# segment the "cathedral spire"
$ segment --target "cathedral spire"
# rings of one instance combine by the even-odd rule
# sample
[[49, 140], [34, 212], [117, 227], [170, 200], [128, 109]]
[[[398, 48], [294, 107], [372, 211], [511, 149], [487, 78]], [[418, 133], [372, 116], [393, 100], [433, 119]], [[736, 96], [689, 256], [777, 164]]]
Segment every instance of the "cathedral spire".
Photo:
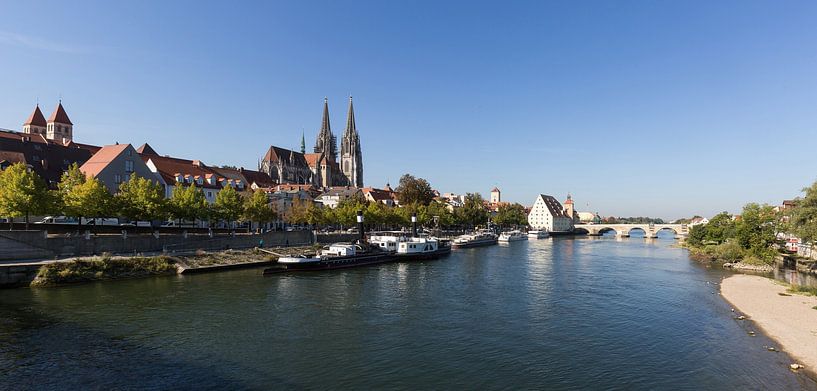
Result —
[[331, 161], [335, 161], [337, 148], [336, 143], [336, 139], [332, 133], [331, 130], [329, 118], [328, 103], [328, 99], [324, 97], [324, 104], [322, 121], [321, 126], [316, 142], [314, 150], [315, 153], [322, 153]]
[[305, 140], [305, 136], [303, 128], [302, 129], [302, 136], [300, 148], [300, 152], [303, 154], [307, 153], [306, 152]]
[[344, 137], [345, 139], [346, 134], [357, 134], [356, 130], [353, 105], [352, 99], [352, 95], [349, 98], [349, 106], [348, 110], [347, 123], [345, 132]]

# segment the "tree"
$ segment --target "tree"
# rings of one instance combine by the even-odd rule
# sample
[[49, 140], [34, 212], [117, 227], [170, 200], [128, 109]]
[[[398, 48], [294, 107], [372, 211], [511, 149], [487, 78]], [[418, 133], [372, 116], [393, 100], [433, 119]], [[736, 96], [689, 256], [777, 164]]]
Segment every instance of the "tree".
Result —
[[809, 187], [802, 189], [805, 193], [804, 198], [797, 200], [796, 205], [791, 213], [790, 223], [794, 232], [806, 243], [817, 241], [817, 181]]
[[250, 222], [257, 222], [259, 226], [265, 223], [273, 221], [277, 217], [277, 213], [269, 202], [267, 195], [264, 191], [258, 190], [253, 192], [250, 196], [245, 199], [243, 211], [243, 219]]
[[462, 207], [455, 209], [455, 220], [460, 224], [472, 226], [476, 226], [487, 222], [489, 215], [488, 211], [485, 209], [484, 200], [479, 193], [467, 193]]
[[423, 205], [427, 205], [434, 199], [435, 195], [433, 190], [429, 182], [422, 178], [416, 178], [410, 174], [406, 174], [401, 177], [398, 187], [394, 190], [398, 193], [398, 199], [401, 205], [418, 204]]
[[205, 217], [208, 211], [208, 204], [202, 191], [193, 184], [186, 187], [178, 185], [174, 189], [172, 195], [167, 204], [167, 210], [172, 218], [178, 220], [181, 224], [181, 220], [193, 221], [201, 217]]
[[725, 211], [714, 216], [706, 225], [701, 225], [703, 228], [703, 242], [715, 242], [719, 244], [724, 242], [728, 239], [734, 237], [735, 233], [735, 223], [732, 215]]
[[133, 221], [151, 221], [161, 219], [166, 211], [165, 208], [166, 203], [162, 186], [154, 181], [134, 175], [131, 179], [120, 184], [119, 191], [114, 197], [116, 204], [121, 215], [128, 218]]
[[501, 204], [498, 208], [496, 215], [492, 219], [493, 223], [500, 226], [514, 226], [527, 225], [527, 215], [525, 212], [525, 208], [520, 204], [516, 203], [514, 204]]
[[766, 204], [760, 205], [756, 203], [750, 203], [745, 205], [742, 212], [740, 221], [736, 224], [735, 231], [735, 237], [739, 244], [751, 254], [763, 259], [768, 259], [772, 257], [774, 253], [771, 247], [774, 243], [776, 238], [776, 222], [779, 220], [773, 207]]
[[233, 187], [228, 186], [219, 191], [216, 196], [214, 204], [212, 208], [214, 216], [218, 219], [224, 220], [231, 223], [237, 220], [241, 217], [243, 211], [244, 199]]
[[449, 210], [447, 205], [441, 202], [433, 201], [426, 208], [426, 213], [429, 217], [429, 221], [425, 224], [434, 224], [435, 228], [446, 227], [454, 225], [454, 216], [450, 210]]
[[63, 194], [63, 202], [65, 210], [71, 211], [73, 217], [77, 217], [80, 225], [83, 217], [88, 218], [100, 218], [109, 217], [114, 214], [114, 199], [102, 182], [95, 178], [91, 177], [81, 183], [75, 185]]
[[4, 170], [0, 171], [0, 214], [11, 219], [18, 217], [25, 216], [26, 229], [28, 229], [30, 215], [42, 213], [48, 208], [49, 194], [45, 182], [35, 173], [29, 170], [26, 164], [22, 163], [15, 163]]

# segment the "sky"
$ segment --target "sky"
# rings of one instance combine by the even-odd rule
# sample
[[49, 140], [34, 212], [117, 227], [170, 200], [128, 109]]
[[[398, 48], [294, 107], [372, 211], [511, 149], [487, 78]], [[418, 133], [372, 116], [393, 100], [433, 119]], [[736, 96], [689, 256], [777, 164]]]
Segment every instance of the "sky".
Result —
[[241, 1], [214, 3], [195, 1], [84, 2], [0, 1], [0, 128], [19, 130], [38, 101], [48, 117], [60, 98], [74, 124], [75, 141], [92, 144], [148, 143], [161, 154], [200, 160], [207, 164], [255, 167], [270, 145], [298, 149], [303, 130], [309, 150], [319, 130], [324, 96], [329, 100], [332, 129], [339, 140], [343, 133], [349, 96], [354, 96], [356, 122], [363, 149], [365, 186], [381, 187], [407, 173], [427, 179], [439, 192], [478, 192], [487, 197], [491, 187], [501, 188], [503, 200], [530, 205], [540, 192], [562, 200], [571, 193], [578, 209], [616, 216], [653, 216], [667, 219], [738, 211], [747, 202], [776, 203], [796, 196], [817, 177], [817, 1], [702, 1], [464, 2]]

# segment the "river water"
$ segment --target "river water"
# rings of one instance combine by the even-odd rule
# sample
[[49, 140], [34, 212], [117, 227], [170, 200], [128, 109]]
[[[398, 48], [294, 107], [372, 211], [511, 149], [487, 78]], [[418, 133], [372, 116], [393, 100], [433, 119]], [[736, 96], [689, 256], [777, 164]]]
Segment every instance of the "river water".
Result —
[[775, 344], [764, 336], [750, 337], [751, 323], [738, 321], [718, 292], [725, 271], [708, 269], [688, 259], [684, 249], [674, 248], [672, 239], [555, 238], [457, 251], [444, 260], [403, 264], [392, 264], [341, 271], [261, 277], [259, 269], [190, 276], [152, 278], [45, 289], [0, 290], [0, 389], [461, 389], [817, 389], [813, 381], [786, 368], [793, 361], [784, 353], [767, 352], [763, 346]]

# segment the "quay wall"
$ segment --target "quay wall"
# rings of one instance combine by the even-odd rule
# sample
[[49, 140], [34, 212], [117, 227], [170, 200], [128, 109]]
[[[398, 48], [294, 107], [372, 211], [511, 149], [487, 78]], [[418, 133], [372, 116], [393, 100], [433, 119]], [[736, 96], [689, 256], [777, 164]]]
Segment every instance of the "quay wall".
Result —
[[219, 234], [210, 236], [206, 234], [180, 234], [164, 235], [140, 234], [78, 235], [68, 236], [64, 235], [52, 236], [43, 231], [0, 231], [0, 243], [14, 244], [17, 248], [13, 251], [0, 251], [0, 260], [13, 260], [38, 259], [98, 255], [103, 253], [120, 254], [157, 252], [173, 253], [194, 251], [199, 249], [208, 250], [243, 249], [259, 246], [262, 242], [264, 247], [307, 245], [315, 242], [314, 234], [310, 231], [295, 231], [291, 232], [275, 231], [259, 234]]

